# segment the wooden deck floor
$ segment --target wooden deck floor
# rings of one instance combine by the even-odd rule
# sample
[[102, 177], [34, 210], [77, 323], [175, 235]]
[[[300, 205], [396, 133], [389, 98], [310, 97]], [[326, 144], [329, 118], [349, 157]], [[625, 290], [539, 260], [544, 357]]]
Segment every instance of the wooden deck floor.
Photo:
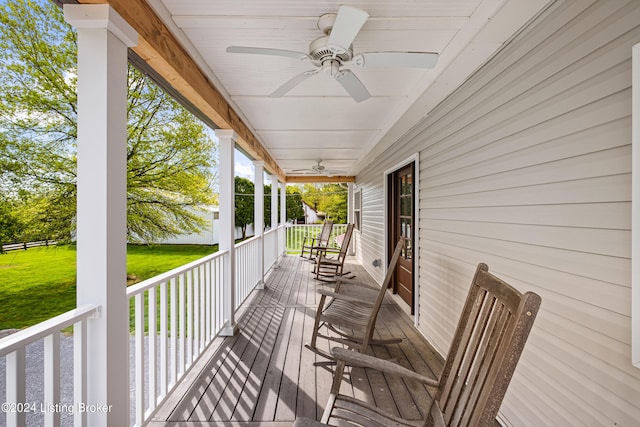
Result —
[[[311, 278], [309, 262], [297, 256], [289, 256], [284, 258], [267, 280], [266, 289], [254, 291], [245, 304], [238, 319], [239, 331], [234, 337], [218, 339], [156, 414], [150, 425], [155, 427], [200, 426], [216, 425], [227, 426], [289, 426], [298, 416], [319, 419], [328, 396], [332, 378], [332, 365], [303, 346], [310, 339], [317, 302], [316, 288], [323, 285]], [[402, 343], [388, 347], [374, 346], [369, 350], [379, 357], [395, 359], [401, 364], [423, 374], [439, 373], [443, 363], [426, 341], [415, 329], [411, 319], [396, 304], [392, 298], [386, 298], [377, 325], [377, 335], [403, 337]], [[366, 398], [407, 418], [420, 418], [423, 402], [428, 398], [424, 388], [389, 382], [381, 375], [354, 369], [346, 392]], [[359, 280], [374, 282], [360, 265], [351, 262], [349, 267]]]

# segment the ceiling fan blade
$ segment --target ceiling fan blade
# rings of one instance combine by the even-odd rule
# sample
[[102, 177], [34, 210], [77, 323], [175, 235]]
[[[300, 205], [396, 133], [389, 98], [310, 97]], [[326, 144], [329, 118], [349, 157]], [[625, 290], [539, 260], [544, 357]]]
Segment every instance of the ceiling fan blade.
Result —
[[310, 70], [297, 75], [285, 83], [268, 96], [274, 98], [278, 98], [283, 96], [295, 87], [319, 71], [318, 68], [314, 70]]
[[255, 54], [276, 56], [287, 57], [297, 59], [310, 59], [308, 55], [305, 53], [294, 51], [280, 49], [262, 48], [257, 47], [235, 46], [230, 46], [226, 48], [226, 52], [231, 53], [236, 53]]
[[339, 71], [334, 77], [350, 95], [356, 102], [361, 102], [369, 98], [370, 94], [366, 88], [354, 73], [351, 70], [345, 69]]
[[356, 55], [352, 61], [358, 66], [363, 67], [403, 67], [426, 68], [433, 68], [436, 64], [438, 57], [438, 53], [424, 52], [369, 52]]
[[334, 23], [329, 36], [328, 44], [329, 48], [334, 49], [339, 53], [347, 51], [358, 33], [366, 21], [369, 15], [367, 12], [347, 5], [342, 5], [339, 9]]

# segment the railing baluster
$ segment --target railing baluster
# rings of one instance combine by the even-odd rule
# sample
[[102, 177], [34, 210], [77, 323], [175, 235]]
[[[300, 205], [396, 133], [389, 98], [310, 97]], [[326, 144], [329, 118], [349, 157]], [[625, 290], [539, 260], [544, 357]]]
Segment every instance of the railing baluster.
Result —
[[[216, 276], [216, 307], [222, 307], [222, 286], [219, 286], [223, 283], [222, 270], [222, 258], [217, 258], [215, 259], [217, 275]], [[223, 324], [223, 311], [219, 309], [218, 312], [216, 327], [216, 331], [219, 331]]]
[[[77, 408], [82, 404], [87, 402], [87, 321], [84, 319], [74, 324], [73, 335], [73, 358], [74, 362], [73, 366], [74, 402], [74, 407]], [[87, 424], [87, 415], [86, 411], [74, 411], [73, 418], [74, 427], [85, 427]]]
[[[60, 333], [54, 332], [44, 338], [44, 403], [48, 408], [60, 403]], [[44, 410], [44, 423], [45, 427], [56, 427], [60, 425], [60, 411], [52, 410]]]
[[200, 305], [199, 278], [198, 269], [196, 268], [193, 272], [193, 306], [194, 314], [193, 318], [194, 326], [194, 335], [193, 339], [194, 357], [199, 353], [200, 349], [199, 345], [200, 341]]
[[[25, 358], [26, 354], [25, 347], [22, 347], [6, 355], [5, 361], [6, 363], [6, 403], [10, 405], [26, 404], [26, 365]], [[20, 411], [16, 406], [15, 410], [10, 410], [6, 412], [6, 421], [8, 426], [22, 427], [26, 426], [26, 411]]]
[[193, 271], [189, 271], [187, 274], [187, 362], [186, 366], [190, 366], [193, 361], [193, 344], [195, 339], [194, 324], [194, 315], [195, 317], [194, 308], [193, 281]]
[[167, 387], [168, 377], [167, 373], [168, 367], [168, 315], [169, 311], [168, 290], [168, 281], [163, 281], [160, 286], [160, 320], [159, 343], [159, 351], [160, 355], [159, 368], [159, 396], [165, 396], [167, 392]]
[[145, 416], [145, 402], [144, 398], [145, 394], [144, 371], [145, 367], [144, 334], [145, 325], [144, 318], [144, 291], [135, 295], [135, 388], [135, 420], [137, 425], [140, 426], [143, 424]]
[[157, 295], [156, 286], [148, 290], [148, 330], [147, 334], [148, 338], [148, 391], [147, 395], [148, 401], [148, 408], [152, 410], [155, 406], [157, 393], [157, 340], [158, 333], [157, 324]]
[[177, 331], [178, 313], [178, 303], [177, 280], [175, 277], [170, 280], [170, 342], [171, 349], [170, 358], [170, 375], [168, 380], [169, 384], [169, 388], [176, 384], [177, 374], [177, 360], [178, 348], [177, 343], [178, 335]]
[[210, 297], [211, 293], [210, 282], [210, 266], [208, 262], [203, 265], [204, 271], [204, 285], [206, 297], [205, 300], [205, 310], [206, 314], [205, 318], [206, 330], [206, 340], [207, 342], [212, 338], [211, 331], [211, 310]]
[[179, 351], [180, 358], [179, 359], [179, 373], [182, 374], [185, 372], [186, 360], [186, 344], [187, 340], [186, 333], [186, 284], [185, 285], [186, 278], [184, 273], [179, 276]]
[[205, 306], [206, 298], [206, 291], [204, 281], [204, 269], [201, 264], [196, 271], [198, 272], [198, 282], [200, 290], [200, 295], [199, 299], [200, 307], [200, 340], [198, 348], [198, 354], [203, 351], [205, 347], [206, 331], [206, 310]]

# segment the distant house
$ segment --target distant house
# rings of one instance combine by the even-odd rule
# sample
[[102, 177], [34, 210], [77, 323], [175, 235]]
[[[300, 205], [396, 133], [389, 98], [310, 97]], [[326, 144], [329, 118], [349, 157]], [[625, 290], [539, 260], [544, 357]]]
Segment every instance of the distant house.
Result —
[[303, 201], [304, 221], [307, 224], [311, 224], [318, 223], [324, 221], [325, 217], [324, 213], [319, 212], [307, 203]]
[[[219, 244], [219, 206], [209, 206], [197, 210], [202, 216], [207, 221], [209, 225], [198, 233], [187, 233], [164, 239], [152, 243], [159, 244], [177, 244], [210, 245]], [[247, 228], [247, 235], [250, 236], [254, 234], [253, 227], [251, 223]], [[237, 239], [242, 237], [242, 232], [240, 227], [236, 227], [236, 232], [235, 234]]]

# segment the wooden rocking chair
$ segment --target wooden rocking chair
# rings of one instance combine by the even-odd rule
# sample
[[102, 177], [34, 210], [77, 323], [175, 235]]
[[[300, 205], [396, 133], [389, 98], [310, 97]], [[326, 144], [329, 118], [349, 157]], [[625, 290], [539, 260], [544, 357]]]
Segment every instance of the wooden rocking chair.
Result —
[[[343, 270], [344, 265], [351, 239], [354, 227], [354, 224], [348, 224], [340, 246], [340, 248], [331, 248], [327, 247], [323, 248], [316, 248], [317, 252], [316, 265], [313, 271], [317, 280], [328, 281], [332, 281], [333, 278], [349, 274], [350, 273]], [[334, 257], [330, 255], [334, 253]]]
[[[366, 355], [340, 348], [334, 348], [332, 352], [337, 364], [330, 396], [320, 423], [303, 419], [296, 421], [295, 426], [300, 427], [330, 425], [342, 425], [346, 419], [349, 425], [378, 426], [492, 426], [542, 301], [537, 294], [530, 292], [523, 294], [490, 273], [486, 264], [480, 264], [477, 269], [441, 375], [439, 380], [425, 377], [398, 365]], [[368, 367], [395, 376], [399, 376], [435, 388], [434, 398], [425, 404], [425, 420], [411, 421], [388, 415], [371, 403], [364, 402], [338, 393], [346, 365]]]
[[[317, 338], [323, 338], [335, 342], [341, 343], [360, 352], [365, 353], [369, 344], [387, 345], [400, 343], [400, 338], [382, 340], [373, 338], [377, 316], [390, 283], [405, 241], [403, 237], [397, 244], [382, 284], [380, 288], [364, 283], [341, 277], [335, 278], [336, 285], [333, 291], [320, 289], [318, 292], [321, 296], [316, 314], [312, 338], [305, 346], [316, 353], [332, 360], [332, 355], [317, 348]], [[336, 335], [325, 335], [320, 332], [324, 326]]]
[[309, 259], [313, 259], [316, 252], [320, 249], [327, 247], [330, 239], [331, 231], [332, 233], [333, 221], [329, 221], [329, 220], [324, 222], [323, 226], [319, 234], [315, 237], [305, 236], [302, 244], [301, 257], [305, 257], [305, 250], [309, 250]]

